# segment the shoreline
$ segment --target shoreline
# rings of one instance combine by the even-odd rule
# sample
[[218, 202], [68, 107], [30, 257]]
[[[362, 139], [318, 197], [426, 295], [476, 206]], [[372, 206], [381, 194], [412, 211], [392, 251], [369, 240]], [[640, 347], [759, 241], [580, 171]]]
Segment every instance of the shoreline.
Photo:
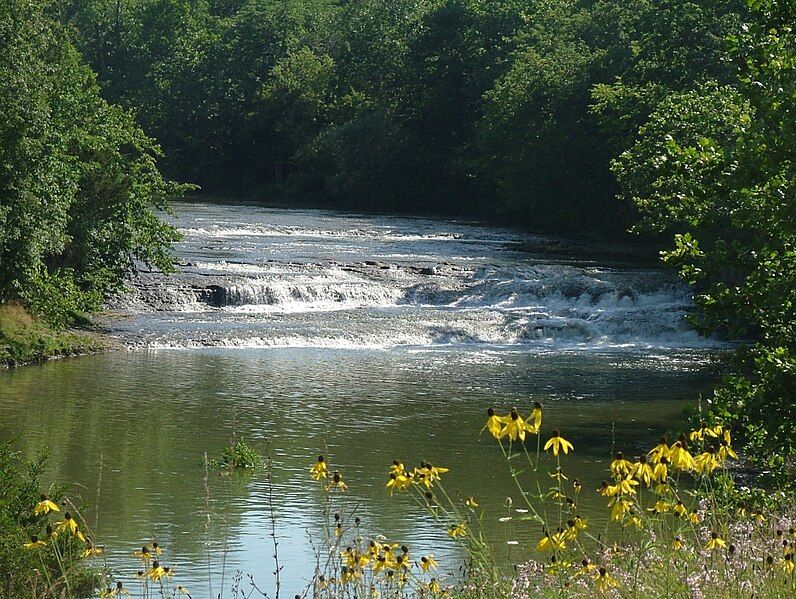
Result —
[[118, 350], [120, 346], [117, 341], [96, 325], [89, 325], [84, 328], [72, 327], [62, 330], [54, 329], [42, 321], [32, 316], [18, 304], [0, 305], [0, 370], [9, 370], [16, 367], [42, 364], [47, 361], [102, 353]]

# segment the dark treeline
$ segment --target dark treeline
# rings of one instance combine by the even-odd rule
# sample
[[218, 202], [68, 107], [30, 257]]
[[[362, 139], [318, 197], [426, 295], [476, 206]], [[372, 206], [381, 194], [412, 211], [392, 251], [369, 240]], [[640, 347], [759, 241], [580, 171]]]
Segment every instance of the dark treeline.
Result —
[[705, 80], [728, 81], [734, 69], [722, 59], [728, 35], [738, 31], [745, 8], [738, 0], [62, 0], [59, 18], [71, 28], [76, 45], [99, 75], [104, 98], [136, 111], [139, 123], [164, 146], [166, 158], [163, 166], [170, 177], [199, 184], [207, 191], [265, 195], [277, 193], [294, 201], [369, 211], [403, 211], [474, 216], [556, 231], [621, 232], [633, 222], [632, 204], [615, 202], [618, 187], [609, 169], [610, 160], [632, 145], [639, 126], [668, 95], [691, 89]]

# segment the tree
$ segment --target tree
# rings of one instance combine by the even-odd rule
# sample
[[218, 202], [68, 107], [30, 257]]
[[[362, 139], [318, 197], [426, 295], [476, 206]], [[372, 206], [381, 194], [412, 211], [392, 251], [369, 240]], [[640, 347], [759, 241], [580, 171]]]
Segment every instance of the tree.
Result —
[[101, 100], [93, 73], [82, 62], [60, 26], [44, 14], [45, 3], [37, 0], [9, 0], [0, 6], [0, 102], [5, 116], [0, 125], [0, 300], [19, 298], [55, 325], [67, 325], [74, 311], [99, 308], [105, 294], [120, 288], [124, 274], [139, 260], [166, 271], [172, 266], [169, 244], [177, 238], [175, 229], [160, 220], [155, 211], [167, 209], [167, 198], [180, 193], [184, 187], [164, 181], [156, 167], [160, 148], [137, 127], [131, 114]]
[[698, 312], [693, 322], [701, 332], [723, 334], [746, 341], [736, 354], [736, 367], [717, 390], [709, 408], [714, 415], [740, 425], [752, 456], [770, 466], [785, 467], [796, 451], [796, 408], [792, 396], [796, 385], [796, 177], [793, 150], [796, 144], [796, 10], [790, 2], [750, 0], [751, 19], [732, 40], [727, 56], [738, 68], [733, 85], [706, 82], [692, 91], [670, 95], [652, 113], [635, 144], [615, 161], [613, 168], [623, 188], [623, 196], [637, 206], [642, 217], [639, 227], [674, 234], [674, 247], [662, 254], [666, 261], [678, 267], [683, 278], [696, 287]]

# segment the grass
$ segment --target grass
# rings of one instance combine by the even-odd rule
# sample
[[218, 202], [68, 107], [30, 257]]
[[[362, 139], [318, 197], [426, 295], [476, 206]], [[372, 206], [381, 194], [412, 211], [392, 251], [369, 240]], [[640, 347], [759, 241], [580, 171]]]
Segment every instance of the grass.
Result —
[[[13, 366], [32, 363], [38, 363], [56, 357], [85, 354], [100, 351], [107, 345], [94, 334], [70, 330], [58, 331], [33, 316], [19, 303], [0, 304], [0, 366]], [[76, 323], [85, 326], [85, 319], [76, 319]]]

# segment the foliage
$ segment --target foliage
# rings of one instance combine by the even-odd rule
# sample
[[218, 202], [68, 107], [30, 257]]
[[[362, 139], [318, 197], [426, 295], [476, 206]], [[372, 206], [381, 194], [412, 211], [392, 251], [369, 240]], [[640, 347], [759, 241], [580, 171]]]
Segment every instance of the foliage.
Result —
[[181, 192], [183, 187], [164, 181], [155, 165], [161, 150], [135, 123], [131, 114], [102, 100], [92, 72], [86, 67], [59, 24], [46, 16], [42, 0], [13, 0], [0, 5], [0, 102], [4, 113], [0, 133], [0, 300], [20, 299], [54, 326], [62, 327], [72, 322], [72, 312], [97, 309], [105, 294], [120, 289], [122, 276], [138, 260], [160, 269], [171, 269], [169, 243], [176, 239], [176, 231], [157, 217], [155, 210], [167, 210], [167, 198]]
[[139, 121], [164, 145], [171, 174], [225, 192], [279, 191], [293, 200], [374, 211], [406, 211], [475, 216], [549, 229], [621, 233], [632, 221], [631, 206], [615, 204], [616, 185], [609, 170], [609, 160], [630, 145], [639, 125], [668, 92], [685, 90], [700, 80], [725, 77], [730, 68], [720, 60], [725, 37], [738, 29], [740, 1], [650, 0], [551, 1], [439, 0], [336, 2], [329, 0], [256, 0], [188, 2], [181, 0], [133, 0], [120, 4], [119, 16], [109, 0], [61, 0], [59, 14], [70, 26], [76, 43], [97, 71], [106, 97], [137, 111]]
[[736, 80], [728, 86], [708, 81], [689, 91], [669, 95], [651, 114], [634, 145], [616, 160], [613, 168], [623, 188], [623, 195], [637, 207], [642, 218], [637, 228], [672, 233], [675, 246], [662, 253], [665, 261], [677, 267], [685, 280], [695, 286], [699, 311], [692, 320], [700, 332], [721, 334], [747, 341], [737, 354], [735, 371], [727, 377], [710, 404], [712, 413], [734, 423], [745, 435], [752, 456], [769, 467], [783, 468], [796, 451], [796, 411], [792, 398], [796, 377], [796, 183], [793, 155], [796, 134], [796, 34], [792, 28], [796, 15], [791, 2], [751, 2], [754, 17], [733, 40], [729, 55], [738, 67]]
[[234, 440], [230, 445], [223, 448], [220, 459], [211, 461], [212, 468], [232, 471], [244, 469], [252, 470], [258, 467], [262, 464], [262, 459], [258, 452], [250, 447], [242, 440]]
[[[87, 564], [85, 560], [94, 553], [85, 554], [87, 543], [68, 531], [57, 532], [64, 519], [52, 517], [55, 512], [34, 514], [34, 510], [40, 503], [40, 479], [46, 459], [42, 457], [23, 463], [7, 442], [0, 446], [0, 570], [3, 574], [3, 597], [10, 599], [35, 596], [48, 597], [83, 597], [93, 595], [102, 582], [98, 569]], [[50, 489], [49, 496], [55, 506], [74, 508], [68, 501], [60, 502], [63, 493], [57, 489]], [[27, 547], [34, 538], [44, 546]], [[46, 532], [49, 525], [55, 534]]]
[[[503, 416], [490, 409], [485, 428], [497, 440], [522, 499], [516, 516], [505, 516], [543, 527], [536, 551], [549, 557], [533, 560], [519, 566], [508, 590], [478, 574], [454, 594], [463, 597], [585, 597], [608, 595], [618, 597], [778, 597], [793, 594], [796, 585], [793, 544], [796, 534], [792, 512], [793, 496], [782, 493], [779, 497], [738, 487], [728, 466], [734, 455], [730, 430], [725, 425], [705, 422], [671, 443], [663, 439], [646, 453], [634, 459], [619, 452], [605, 469], [607, 478], [597, 492], [605, 498], [610, 515], [605, 530], [595, 533], [590, 523], [578, 515], [577, 504], [584, 492], [577, 480], [569, 480], [565, 466], [567, 454], [576, 449], [556, 430], [542, 447], [541, 437], [542, 409], [538, 404], [527, 420], [515, 408]], [[473, 508], [473, 497], [463, 501], [474, 513], [466, 518], [465, 546], [474, 563], [480, 553], [477, 534], [489, 517]], [[427, 479], [405, 474], [407, 488], [428, 486]], [[447, 511], [430, 500], [429, 511], [436, 516]], [[536, 434], [535, 453], [527, 446]], [[440, 485], [440, 497], [453, 504]], [[387, 486], [396, 486], [395, 469]], [[543, 451], [550, 451], [554, 460], [545, 460]]]

